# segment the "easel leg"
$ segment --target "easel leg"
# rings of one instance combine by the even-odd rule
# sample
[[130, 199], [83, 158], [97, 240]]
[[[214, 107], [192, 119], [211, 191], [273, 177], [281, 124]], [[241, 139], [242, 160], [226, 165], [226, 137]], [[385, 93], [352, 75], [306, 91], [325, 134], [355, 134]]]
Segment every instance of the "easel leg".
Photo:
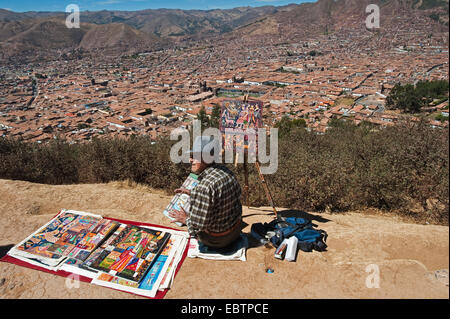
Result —
[[249, 209], [249, 192], [248, 175], [248, 168], [247, 164], [248, 158], [247, 154], [245, 151], [244, 158], [244, 168], [245, 184], [244, 191], [245, 189], [246, 199], [247, 206]]
[[277, 212], [275, 206], [273, 202], [273, 199], [271, 194], [264, 177], [262, 173], [261, 174], [260, 166], [258, 161], [256, 161], [255, 164], [257, 168], [260, 179], [266, 194], [266, 196], [269, 202], [272, 207], [275, 214], [275, 218], [278, 218]]

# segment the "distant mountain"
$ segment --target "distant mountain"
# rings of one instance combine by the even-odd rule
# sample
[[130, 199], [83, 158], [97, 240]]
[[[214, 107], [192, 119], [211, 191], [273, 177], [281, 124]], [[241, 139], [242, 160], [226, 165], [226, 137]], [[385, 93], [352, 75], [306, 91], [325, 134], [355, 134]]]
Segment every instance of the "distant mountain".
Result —
[[[190, 36], [198, 34], [221, 33], [231, 31], [236, 27], [247, 23], [260, 17], [275, 13], [284, 7], [262, 6], [264, 7], [242, 7], [224, 10], [217, 9], [213, 10], [188, 10], [166, 9], [131, 11], [108, 11], [106, 10], [93, 12], [87, 11], [81, 11], [80, 16], [81, 22], [99, 24], [123, 23], [148, 34], [156, 35], [160, 37], [167, 37]], [[0, 9], [0, 21], [8, 22], [13, 21], [23, 20], [31, 18], [56, 17], [63, 18], [67, 14], [63, 12], [33, 12], [17, 13]]]
[[43, 56], [56, 56], [67, 51], [80, 50], [88, 51], [99, 50], [105, 53], [119, 55], [140, 52], [160, 48], [167, 45], [168, 41], [135, 29], [125, 24], [115, 23], [101, 25], [81, 23], [80, 28], [67, 28], [65, 24], [65, 19], [53, 18], [35, 18], [9, 22], [0, 22], [0, 61], [4, 59], [6, 62], [10, 57], [15, 61], [26, 62], [35, 59], [42, 59]]
[[446, 14], [448, 22], [448, 0], [319, 0], [316, 2], [297, 5], [288, 10], [280, 11], [246, 25], [237, 28], [232, 32], [236, 38], [252, 38], [256, 36], [276, 35], [284, 39], [292, 39], [322, 34], [338, 34], [343, 30], [364, 31], [367, 14], [365, 10], [368, 5], [377, 4], [380, 9], [380, 18], [385, 30], [393, 28], [400, 23], [398, 17], [402, 20], [411, 20], [415, 28], [421, 28], [417, 23], [419, 17], [431, 20], [433, 14], [439, 17], [435, 21], [439, 19], [444, 20]]
[[27, 16], [23, 13], [18, 13], [0, 8], [0, 22], [6, 22], [22, 20], [27, 18]]
[[21, 20], [33, 18], [55, 17], [65, 15], [65, 13], [61, 12], [38, 12], [32, 11], [21, 13], [19, 13], [0, 8], [0, 22], [20, 21]]
[[159, 44], [162, 44], [163, 41], [156, 36], [147, 34], [122, 23], [108, 23], [110, 24], [96, 25], [91, 25], [90, 28], [83, 37], [79, 43], [79, 47], [86, 50], [94, 50], [111, 49], [111, 50], [124, 53], [135, 52], [140, 52]]
[[[74, 28], [70, 29], [60, 20], [46, 20], [27, 20], [17, 23], [4, 25], [4, 28], [11, 33], [17, 33], [12, 36], [7, 38], [6, 42], [13, 44], [25, 45], [31, 48], [62, 49], [69, 47], [76, 47], [80, 42], [87, 31], [88, 27], [84, 26], [78, 29]], [[10, 28], [12, 24], [15, 28]]]
[[26, 19], [28, 20], [13, 21], [8, 23], [0, 22], [0, 61], [8, 63], [16, 62], [25, 63], [32, 60], [38, 60], [43, 58], [48, 55], [54, 55], [61, 51], [72, 50], [78, 47], [83, 37], [88, 30], [88, 26], [83, 26], [78, 29], [68, 29], [63, 21], [55, 19]]
[[268, 6], [258, 8], [244, 7], [227, 10], [181, 10], [167, 9], [132, 11], [102, 11], [94, 12], [84, 11], [80, 12], [81, 29], [67, 29], [64, 24], [66, 17], [66, 12], [31, 12], [17, 13], [0, 9], [0, 58], [7, 59], [11, 57], [26, 55], [33, 51], [44, 51], [65, 49], [70, 50], [78, 48], [89, 50], [107, 50], [112, 53], [126, 53], [156, 49], [169, 45], [172, 40], [192, 38], [201, 39], [209, 35], [223, 34], [231, 31], [236, 27], [258, 18], [278, 12], [279, 8]]
[[367, 15], [365, 9], [368, 4], [378, 4], [381, 11], [381, 21], [386, 31], [392, 30], [409, 22], [413, 30], [420, 30], [422, 21], [436, 22], [434, 28], [448, 24], [448, 0], [320, 0], [313, 2], [283, 6], [245, 7], [223, 10], [184, 10], [168, 9], [129, 11], [84, 11], [80, 13], [81, 29], [69, 29], [64, 26], [66, 12], [32, 12], [16, 13], [0, 8], [0, 59], [24, 55], [31, 57], [30, 52], [36, 52], [67, 49], [104, 50], [114, 53], [126, 53], [161, 48], [177, 41], [229, 39], [250, 40], [259, 38], [263, 41], [275, 40], [280, 41], [289, 41], [298, 40], [317, 35], [330, 34], [344, 34], [348, 31], [365, 32], [364, 22]]

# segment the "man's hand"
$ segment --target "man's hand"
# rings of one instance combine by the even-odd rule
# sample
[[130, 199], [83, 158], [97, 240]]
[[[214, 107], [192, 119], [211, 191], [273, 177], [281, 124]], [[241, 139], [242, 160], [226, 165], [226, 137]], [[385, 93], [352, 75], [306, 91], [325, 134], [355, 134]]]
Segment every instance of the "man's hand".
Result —
[[183, 193], [188, 195], [189, 197], [191, 193], [190, 190], [187, 189], [183, 187], [179, 188], [178, 187], [175, 191], [175, 193]]
[[169, 215], [172, 219], [173, 217], [172, 223], [179, 222], [183, 224], [187, 224], [186, 223], [187, 214], [184, 209], [180, 207], [180, 210], [173, 210], [169, 211]]

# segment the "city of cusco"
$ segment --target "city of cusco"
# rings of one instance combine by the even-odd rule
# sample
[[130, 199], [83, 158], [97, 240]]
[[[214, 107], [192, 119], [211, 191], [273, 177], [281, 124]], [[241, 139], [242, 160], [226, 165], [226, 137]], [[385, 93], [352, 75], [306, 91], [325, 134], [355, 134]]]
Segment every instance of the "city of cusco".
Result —
[[[371, 123], [381, 128], [405, 121], [419, 121], [422, 117], [434, 128], [448, 127], [448, 113], [448, 99], [433, 100], [421, 110], [413, 113], [386, 107], [386, 99], [395, 84], [416, 83], [420, 81], [448, 80], [448, 21], [442, 7], [421, 8], [413, 5], [414, 1], [391, 1], [380, 9], [380, 26], [367, 27], [366, 1], [334, 1], [321, 0], [317, 2], [277, 7], [223, 9], [202, 12], [167, 10], [80, 12], [80, 28], [65, 28], [68, 13], [38, 14], [0, 11], [1, 30], [0, 47], [0, 128], [2, 137], [14, 137], [42, 143], [58, 137], [77, 142], [103, 136], [148, 135], [155, 139], [170, 132], [174, 127], [187, 126], [203, 107], [208, 115], [226, 99], [242, 97], [246, 94], [263, 102], [264, 126], [272, 126], [283, 117], [304, 119], [307, 129], [323, 134], [335, 119], [355, 123]], [[153, 20], [158, 12], [165, 23], [155, 27]], [[169, 15], [179, 15], [178, 19], [171, 20]]]

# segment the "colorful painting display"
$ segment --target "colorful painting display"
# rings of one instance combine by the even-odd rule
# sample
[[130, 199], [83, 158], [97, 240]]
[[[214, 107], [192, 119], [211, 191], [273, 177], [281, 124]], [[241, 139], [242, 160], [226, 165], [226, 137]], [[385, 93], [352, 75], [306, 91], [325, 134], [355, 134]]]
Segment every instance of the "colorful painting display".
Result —
[[220, 129], [223, 133], [227, 129], [236, 129], [240, 130], [255, 129], [262, 127], [262, 112], [263, 104], [261, 101], [251, 100], [245, 102], [237, 100], [225, 100], [222, 105], [221, 116]]
[[[251, 100], [247, 101], [231, 100], [227, 100], [222, 103], [220, 126], [220, 131], [222, 132], [223, 144], [224, 150], [233, 150], [246, 148], [251, 149], [255, 152], [257, 145], [257, 136], [255, 135], [253, 140], [248, 134], [249, 130], [253, 129], [256, 135], [258, 128], [262, 127], [262, 114], [263, 104], [261, 101]], [[251, 142], [255, 142], [255, 147], [252, 147]]]
[[[103, 248], [101, 246], [99, 252], [93, 251], [93, 258], [88, 258], [85, 266], [105, 272], [111, 275], [120, 277], [135, 282], [139, 282], [150, 268], [166, 245], [170, 237], [170, 233], [141, 228], [137, 226], [121, 225], [119, 232], [114, 234], [114, 238], [107, 247]], [[93, 259], [94, 255], [98, 257]]]
[[98, 224], [94, 230], [95, 235], [91, 236], [87, 236], [79, 246], [84, 249], [72, 256], [65, 261], [61, 268], [63, 270], [73, 272], [75, 271], [87, 277], [93, 278], [97, 275], [97, 270], [85, 266], [85, 262], [91, 257], [96, 256], [93, 252], [97, 252], [111, 241], [113, 237], [112, 235], [119, 226], [119, 222], [103, 219]]
[[92, 252], [95, 249], [101, 244], [103, 240], [109, 236], [118, 226], [119, 228], [119, 223], [117, 222], [105, 219], [102, 219], [95, 225], [94, 229], [87, 233], [86, 235], [77, 245], [67, 256], [71, 259], [74, 259], [78, 261], [85, 261]]
[[107, 220], [103, 221], [101, 216], [73, 211], [64, 210], [53, 219], [46, 225], [14, 248], [14, 252], [24, 257], [34, 258], [45, 264], [53, 266], [58, 264], [67, 257], [79, 260], [84, 260], [97, 246], [117, 225], [113, 222]]
[[[155, 284], [161, 273], [169, 267], [170, 260], [169, 262], [168, 260], [171, 255], [171, 251], [173, 251], [175, 246], [179, 244], [177, 239], [174, 235], [169, 241], [164, 249], [158, 257], [155, 263], [140, 284], [139, 288], [151, 290]], [[162, 276], [161, 278], [160, 280], [162, 280]]]
[[80, 267], [87, 270], [91, 270], [96, 272], [99, 270], [92, 267], [91, 267], [94, 262], [103, 254], [103, 256], [107, 256], [107, 252], [103, 253], [111, 244], [116, 238], [122, 232], [126, 226], [125, 224], [120, 224], [119, 226], [114, 233], [101, 244], [97, 249], [93, 251], [89, 257], [80, 265]]
[[177, 266], [181, 260], [189, 239], [189, 233], [159, 227], [137, 226], [123, 223], [88, 213], [66, 210], [62, 210], [58, 215], [24, 240], [8, 251], [8, 255], [26, 263], [57, 272], [61, 270], [92, 279], [91, 283], [130, 292], [149, 297], [155, 297], [158, 291], [163, 291], [171, 287]]
[[175, 272], [175, 270], [187, 245], [188, 239], [188, 234], [183, 232], [168, 230], [171, 236], [165, 247], [147, 272], [143, 279], [139, 283], [106, 273], [101, 272], [93, 281], [93, 283], [99, 285], [150, 297], [154, 297], [158, 290], [163, 290], [171, 287]]

